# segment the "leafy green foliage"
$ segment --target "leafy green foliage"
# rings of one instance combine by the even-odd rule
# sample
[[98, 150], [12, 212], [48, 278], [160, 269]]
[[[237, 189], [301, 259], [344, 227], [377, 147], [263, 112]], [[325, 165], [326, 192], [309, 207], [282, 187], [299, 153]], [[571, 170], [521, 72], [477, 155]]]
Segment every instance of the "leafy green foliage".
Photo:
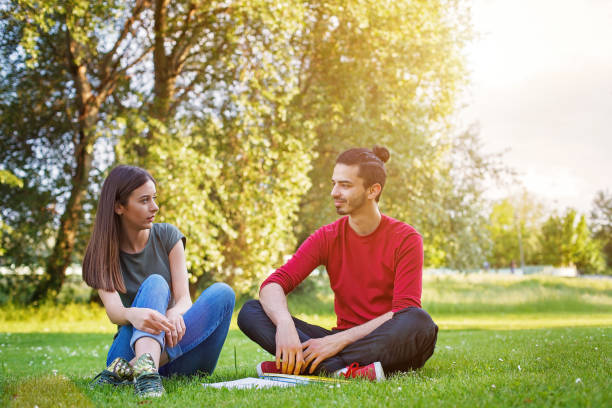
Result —
[[[110, 29], [108, 23], [111, 19], [121, 18], [124, 2], [91, 2], [78, 0], [64, 2], [24, 0], [11, 3], [2, 9], [2, 25], [8, 29], [2, 43], [2, 56], [12, 63], [5, 69], [8, 79], [2, 82], [1, 98], [4, 102], [2, 109], [2, 165], [24, 179], [26, 185], [22, 191], [9, 191], [2, 203], [2, 209], [16, 239], [8, 239], [14, 250], [6, 251], [12, 264], [45, 265], [47, 273], [32, 298], [38, 299], [59, 293], [67, 266], [75, 260], [87, 240], [79, 239], [88, 232], [90, 217], [82, 223], [84, 212], [90, 210], [89, 186], [99, 180], [99, 172], [91, 172], [91, 166], [106, 162], [93, 157], [100, 145], [96, 143], [107, 132], [105, 124], [113, 114], [114, 105], [108, 99], [125, 78], [127, 69], [139, 57], [131, 54], [119, 61], [116, 54], [126, 52], [123, 41], [129, 33], [136, 36], [129, 28], [129, 18], [120, 33], [113, 35], [114, 25]], [[142, 2], [136, 2], [134, 13], [142, 11]], [[116, 37], [114, 43], [106, 41], [106, 34]]]
[[57, 64], [51, 47], [42, 48], [40, 54], [46, 64], [41, 64], [37, 70], [26, 69], [24, 50], [19, 46], [24, 26], [5, 10], [2, 14], [2, 25], [5, 30], [0, 41], [0, 53], [3, 61], [12, 61], [3, 67], [3, 79], [0, 83], [0, 166], [18, 176], [22, 182], [21, 186], [0, 183], [0, 209], [3, 221], [12, 231], [2, 234], [2, 247], [6, 249], [2, 264], [31, 265], [36, 266], [44, 264], [44, 259], [49, 253], [50, 240], [53, 235], [53, 224], [57, 219], [56, 207], [64, 201], [68, 185], [66, 170], [70, 165], [70, 155], [64, 154], [69, 151], [71, 122], [64, 117], [69, 96], [65, 91], [66, 78], [62, 69]]
[[[298, 200], [309, 185], [307, 175], [312, 157], [313, 135], [308, 123], [298, 123], [287, 116], [288, 106], [298, 91], [295, 70], [295, 51], [289, 39], [302, 25], [302, 8], [299, 2], [263, 2], [238, 2], [230, 9], [219, 8], [219, 4], [201, 5], [190, 22], [196, 26], [208, 22], [199, 33], [205, 41], [193, 43], [180, 41], [188, 29], [172, 22], [177, 10], [168, 10], [168, 31], [154, 35], [168, 37], [169, 51], [155, 57], [155, 84], [152, 104], [125, 111], [125, 135], [116, 146], [118, 161], [135, 163], [149, 170], [158, 181], [161, 198], [160, 220], [177, 225], [188, 237], [187, 259], [192, 282], [201, 286], [213, 280], [225, 280], [241, 293], [252, 290], [294, 246], [292, 231]], [[183, 66], [174, 66], [175, 80], [168, 81], [158, 64], [172, 64], [170, 57], [184, 47], [189, 47]]]
[[23, 181], [10, 172], [5, 170], [0, 170], [0, 184], [3, 184], [15, 187], [22, 188], [23, 186]]
[[[12, 186], [20, 188], [23, 187], [23, 181], [10, 172], [5, 170], [0, 170], [0, 185], [5, 185]], [[0, 214], [0, 232], [1, 236], [8, 235], [13, 231], [9, 226], [5, 225]], [[6, 251], [4, 245], [0, 245], [0, 255], [4, 255]]]
[[579, 217], [575, 210], [569, 208], [564, 215], [551, 215], [542, 226], [540, 241], [541, 251], [540, 255], [542, 263], [563, 266], [575, 265], [578, 270], [583, 273], [594, 273], [601, 272], [605, 266], [599, 242], [592, 237], [584, 215]]
[[603, 249], [603, 253], [606, 259], [607, 269], [607, 274], [612, 274], [612, 196], [609, 192], [599, 191], [596, 196], [593, 202], [593, 207], [590, 219], [591, 228], [595, 237], [601, 244]]
[[516, 265], [520, 264], [521, 257], [519, 245], [522, 245], [523, 255], [525, 264], [538, 264], [539, 246], [538, 237], [543, 215], [542, 205], [532, 199], [527, 192], [523, 191], [515, 197], [504, 199], [494, 204], [489, 217], [489, 223], [487, 227], [490, 236], [491, 244], [488, 260], [491, 266], [505, 268], [509, 267], [513, 261]]
[[[336, 155], [347, 147], [379, 144], [390, 148], [389, 175], [380, 206], [385, 213], [414, 225], [424, 236], [427, 265], [464, 269], [482, 264], [494, 233], [494, 257], [504, 263], [515, 251], [500, 215], [500, 229], [487, 229], [483, 180], [501, 171], [495, 157], [481, 154], [476, 129], [459, 130], [452, 124], [466, 77], [463, 49], [471, 37], [468, 1], [376, 1], [334, 0], [323, 3], [304, 0], [211, 2], [85, 1], [18, 0], [3, 8], [1, 53], [4, 63], [0, 83], [0, 166], [23, 179], [23, 188], [1, 185], [0, 211], [11, 232], [3, 235], [4, 260], [17, 264], [46, 265], [55, 285], [61, 285], [66, 264], [79, 259], [90, 232], [100, 182], [113, 161], [144, 166], [157, 178], [161, 201], [160, 221], [174, 223], [188, 236], [188, 265], [194, 287], [215, 280], [225, 280], [241, 293], [253, 291], [260, 280], [313, 231], [336, 217], [329, 199], [329, 180]], [[535, 237], [527, 224], [521, 227], [527, 260], [532, 259]], [[573, 262], [588, 266], [597, 264], [588, 245], [577, 251]]]
[[316, 156], [310, 176], [313, 185], [301, 202], [300, 220], [295, 229], [300, 242], [318, 227], [337, 218], [329, 197], [329, 182], [336, 156], [348, 147], [382, 145], [390, 149], [387, 185], [382, 194], [381, 207], [385, 213], [414, 225], [423, 234], [427, 265], [433, 266], [446, 265], [458, 268], [470, 267], [481, 262], [483, 255], [481, 249], [486, 240], [481, 232], [483, 224], [480, 175], [491, 172], [492, 161], [479, 153], [475, 130], [459, 132], [451, 126], [451, 114], [457, 109], [457, 98], [466, 80], [462, 49], [471, 37], [468, 5], [460, 1], [443, 2], [411, 1], [387, 2], [361, 2], [338, 0], [310, 7], [305, 35], [300, 38], [302, 61], [300, 76], [300, 93], [292, 106], [293, 110], [312, 120], [317, 137]]

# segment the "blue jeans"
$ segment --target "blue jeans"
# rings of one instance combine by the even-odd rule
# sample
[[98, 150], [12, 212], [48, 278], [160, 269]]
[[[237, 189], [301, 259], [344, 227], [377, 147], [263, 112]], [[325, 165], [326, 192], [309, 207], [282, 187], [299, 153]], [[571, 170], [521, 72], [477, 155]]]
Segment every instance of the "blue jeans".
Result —
[[[215, 283], [204, 291], [183, 316], [186, 328], [186, 332], [181, 340], [175, 347], [169, 348], [165, 347], [165, 332], [154, 335], [136, 329], [131, 325], [126, 325], [121, 327], [110, 348], [107, 358], [107, 365], [117, 357], [122, 357], [129, 361], [135, 357], [134, 344], [140, 337], [151, 337], [158, 341], [162, 349], [168, 353], [169, 361], [159, 369], [160, 374], [166, 376], [173, 374], [189, 375], [198, 372], [210, 374], [214, 371], [219, 355], [228, 332], [235, 301], [235, 296], [232, 288], [223, 283]], [[170, 289], [164, 278], [159, 275], [155, 274], [148, 277], [141, 285], [131, 307], [151, 308], [165, 315], [170, 297]]]

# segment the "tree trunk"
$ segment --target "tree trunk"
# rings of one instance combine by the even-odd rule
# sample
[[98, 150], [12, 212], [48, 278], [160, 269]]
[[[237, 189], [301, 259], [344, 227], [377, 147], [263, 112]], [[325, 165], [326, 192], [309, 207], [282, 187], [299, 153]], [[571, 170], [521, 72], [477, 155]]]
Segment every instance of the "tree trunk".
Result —
[[76, 101], [79, 115], [75, 135], [73, 139], [75, 160], [75, 166], [72, 176], [72, 187], [69, 199], [60, 220], [60, 224], [53, 250], [47, 261], [46, 273], [44, 278], [36, 289], [31, 299], [34, 303], [49, 297], [55, 297], [59, 294], [65, 278], [65, 272], [70, 263], [75, 244], [78, 226], [82, 213], [82, 203], [87, 189], [89, 174], [91, 168], [93, 145], [95, 141], [92, 131], [98, 114], [101, 101], [93, 95], [92, 88], [87, 77], [87, 66], [75, 58], [79, 46], [68, 31], [66, 35], [66, 64], [73, 79], [76, 93]]
[[154, 19], [154, 31], [155, 35], [154, 40], [155, 46], [153, 51], [154, 69], [154, 99], [151, 108], [151, 116], [161, 122], [164, 123], [168, 118], [171, 102], [175, 94], [176, 74], [172, 58], [166, 52], [165, 44], [167, 40], [167, 25], [169, 0], [158, 0], [155, 2]]
[[86, 136], [80, 131], [80, 143], [75, 147], [76, 159], [76, 166], [72, 179], [72, 190], [64, 212], [61, 218], [56, 240], [52, 253], [48, 259], [45, 277], [37, 288], [31, 300], [36, 301], [49, 297], [56, 297], [59, 293], [65, 279], [65, 272], [70, 263], [75, 244], [77, 231], [82, 212], [82, 203], [86, 192], [92, 157], [91, 150], [91, 144]]
[[[62, 61], [73, 80], [78, 117], [73, 140], [75, 160], [75, 165], [72, 175], [72, 189], [64, 212], [61, 217], [55, 245], [47, 261], [46, 275], [32, 297], [34, 301], [40, 300], [50, 295], [55, 296], [59, 293], [65, 278], [65, 271], [70, 263], [75, 244], [78, 227], [82, 214], [82, 204], [87, 190], [93, 155], [93, 147], [97, 137], [95, 128], [103, 102], [114, 92], [120, 78], [126, 78], [127, 70], [140, 61], [149, 53], [150, 49], [145, 49], [141, 55], [136, 54], [133, 59], [122, 65], [114, 59], [123, 57], [119, 52], [121, 45], [132, 32], [132, 28], [141, 13], [151, 5], [148, 0], [136, 0], [131, 16], [126, 20], [112, 48], [108, 53], [98, 55], [101, 59], [97, 60], [92, 56], [98, 51], [87, 50], [85, 45], [78, 42], [67, 29], [65, 33], [65, 48], [61, 54]], [[98, 75], [95, 89], [87, 75]], [[99, 66], [88, 73], [87, 66], [97, 62]], [[72, 12], [68, 6], [67, 13]], [[170, 0], [164, 0], [166, 4]]]

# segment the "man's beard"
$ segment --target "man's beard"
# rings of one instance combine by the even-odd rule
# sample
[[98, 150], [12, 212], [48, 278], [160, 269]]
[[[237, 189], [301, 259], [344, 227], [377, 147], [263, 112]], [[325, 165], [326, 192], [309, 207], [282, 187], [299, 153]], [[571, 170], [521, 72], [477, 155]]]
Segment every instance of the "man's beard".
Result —
[[344, 200], [344, 204], [349, 208], [347, 209], [342, 209], [342, 207], [336, 207], [336, 211], [338, 215], [347, 215], [351, 213], [355, 210], [363, 206], [366, 200], [366, 195], [364, 192], [364, 194], [360, 196], [355, 198], [353, 202], [351, 202], [348, 200]]

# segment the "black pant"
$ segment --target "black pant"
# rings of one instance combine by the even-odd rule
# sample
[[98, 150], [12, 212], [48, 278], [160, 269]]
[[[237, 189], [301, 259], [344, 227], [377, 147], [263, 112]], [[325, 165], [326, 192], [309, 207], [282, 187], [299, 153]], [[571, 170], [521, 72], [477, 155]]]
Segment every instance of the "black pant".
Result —
[[[322, 372], [331, 373], [355, 362], [363, 366], [380, 360], [385, 373], [421, 368], [434, 351], [438, 328], [427, 312], [422, 309], [414, 307], [408, 307], [395, 313], [392, 319], [388, 320], [368, 335], [344, 348], [340, 353], [321, 362], [315, 370], [315, 375]], [[276, 349], [275, 337], [276, 333], [276, 327], [266, 314], [258, 300], [250, 300], [244, 304], [238, 316], [237, 322], [240, 329], [251, 339], [274, 356]], [[293, 317], [300, 341], [304, 342], [311, 338], [318, 338], [337, 333], [337, 330], [328, 330]]]

